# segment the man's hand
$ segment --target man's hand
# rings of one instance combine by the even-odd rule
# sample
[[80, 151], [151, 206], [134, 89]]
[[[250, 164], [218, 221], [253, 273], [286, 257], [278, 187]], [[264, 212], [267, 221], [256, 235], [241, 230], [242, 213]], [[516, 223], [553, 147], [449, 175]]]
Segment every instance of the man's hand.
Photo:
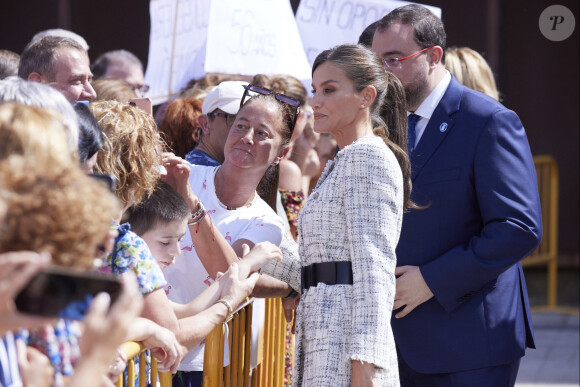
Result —
[[393, 308], [395, 310], [403, 306], [405, 306], [400, 312], [395, 315], [396, 318], [401, 318], [406, 316], [418, 306], [432, 298], [433, 294], [424, 280], [418, 266], [403, 266], [395, 268], [395, 275], [400, 277], [396, 279], [396, 293]]

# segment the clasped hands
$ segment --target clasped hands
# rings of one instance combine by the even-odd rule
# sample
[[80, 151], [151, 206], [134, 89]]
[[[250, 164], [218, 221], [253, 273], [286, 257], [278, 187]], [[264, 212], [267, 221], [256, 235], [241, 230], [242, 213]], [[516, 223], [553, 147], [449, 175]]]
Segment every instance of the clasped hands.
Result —
[[235, 310], [250, 296], [259, 277], [259, 272], [263, 266], [272, 260], [282, 261], [282, 254], [279, 248], [275, 245], [269, 242], [262, 242], [257, 244], [250, 250], [248, 245], [244, 244], [242, 258], [238, 263], [233, 263], [225, 273], [218, 272], [216, 279], [219, 283], [220, 291], [220, 298], [227, 300]]

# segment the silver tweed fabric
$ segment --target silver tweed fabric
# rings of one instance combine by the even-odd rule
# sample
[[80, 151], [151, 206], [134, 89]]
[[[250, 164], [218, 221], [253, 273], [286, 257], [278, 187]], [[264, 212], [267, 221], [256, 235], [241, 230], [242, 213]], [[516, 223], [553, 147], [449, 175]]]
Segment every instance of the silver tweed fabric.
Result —
[[319, 386], [338, 387], [351, 385], [352, 360], [375, 364], [377, 386], [399, 386], [396, 351], [390, 321], [395, 292], [395, 279], [394, 272], [396, 264], [395, 248], [400, 234], [403, 211], [403, 183], [402, 174], [395, 156], [379, 137], [366, 136], [339, 151], [334, 160], [328, 163], [317, 185], [302, 208], [299, 219], [299, 252], [303, 266], [321, 262], [352, 261], [353, 285], [326, 285], [321, 283], [306, 290], [301, 299], [297, 314], [294, 386], [314, 387]]
[[301, 292], [301, 264], [298, 252], [298, 245], [292, 238], [288, 232], [285, 232], [279, 247], [283, 256], [283, 262], [271, 261], [265, 265], [261, 272], [267, 274], [288, 284], [299, 293]]

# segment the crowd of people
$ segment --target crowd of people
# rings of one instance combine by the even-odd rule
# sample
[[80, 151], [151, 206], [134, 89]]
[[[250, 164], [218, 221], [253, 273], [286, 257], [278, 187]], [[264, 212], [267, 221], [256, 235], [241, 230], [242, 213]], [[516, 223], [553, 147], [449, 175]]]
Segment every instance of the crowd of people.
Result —
[[[264, 316], [264, 298], [282, 298], [287, 324], [285, 383], [297, 386], [463, 386], [513, 385], [526, 347], [535, 348], [524, 276], [519, 261], [535, 249], [542, 237], [541, 217], [535, 171], [524, 129], [517, 115], [500, 104], [493, 73], [481, 55], [466, 47], [447, 47], [443, 22], [422, 6], [406, 4], [366, 27], [357, 44], [345, 44], [322, 51], [313, 62], [311, 94], [299, 80], [287, 74], [210, 74], [190, 82], [177, 97], [147, 112], [133, 102], [147, 95], [142, 62], [126, 49], [107, 52], [90, 62], [86, 40], [67, 30], [49, 30], [36, 34], [20, 55], [0, 49], [0, 378], [0, 386], [112, 386], [124, 372], [128, 360], [119, 348], [124, 341], [140, 341], [148, 348], [145, 374], [148, 379], [150, 359], [155, 356], [160, 371], [173, 373], [173, 386], [202, 386], [205, 337], [249, 298], [254, 297], [252, 332], [260, 331]], [[68, 271], [119, 279], [123, 288], [117, 298], [103, 292], [93, 298], [82, 320], [20, 313], [14, 299], [35, 275], [54, 265]], [[259, 334], [252, 334], [250, 367], [255, 367]], [[223, 365], [230, 360], [226, 345]]]

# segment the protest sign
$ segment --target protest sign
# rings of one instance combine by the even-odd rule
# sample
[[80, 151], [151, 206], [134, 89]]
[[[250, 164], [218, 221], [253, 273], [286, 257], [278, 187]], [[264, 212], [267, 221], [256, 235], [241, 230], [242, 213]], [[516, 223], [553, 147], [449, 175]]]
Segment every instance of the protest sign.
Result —
[[[308, 60], [311, 65], [318, 54], [324, 50], [340, 44], [357, 43], [360, 35], [365, 28], [374, 21], [378, 20], [392, 10], [403, 5], [409, 4], [411, 2], [383, 0], [301, 0], [296, 15], [296, 20]], [[441, 17], [441, 9], [426, 5], [436, 16]]]
[[283, 73], [291, 75], [299, 79], [310, 79], [310, 67], [306, 58], [294, 16], [289, 1], [273, 0], [213, 0], [210, 14], [205, 65], [205, 72], [217, 72], [235, 74], [252, 75], [260, 73], [269, 74]]
[[187, 83], [191, 78], [192, 69], [191, 63], [206, 40], [209, 15], [210, 0], [150, 0], [151, 29], [148, 62], [145, 78], [146, 83], [151, 87], [147, 95], [152, 99], [154, 104], [162, 103], [178, 93]]

